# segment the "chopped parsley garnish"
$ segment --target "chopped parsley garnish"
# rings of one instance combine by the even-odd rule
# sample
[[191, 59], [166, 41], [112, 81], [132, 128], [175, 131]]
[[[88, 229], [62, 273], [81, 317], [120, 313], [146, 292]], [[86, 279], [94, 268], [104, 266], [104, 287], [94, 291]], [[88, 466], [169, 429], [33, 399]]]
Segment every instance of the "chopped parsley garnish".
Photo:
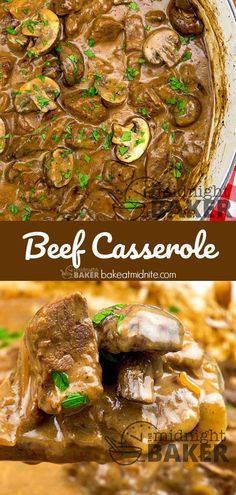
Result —
[[89, 50], [85, 50], [84, 53], [88, 58], [95, 58], [95, 54], [92, 50], [88, 49]]
[[164, 121], [162, 125], [162, 128], [165, 133], [168, 133], [169, 125], [170, 124], [166, 121]]
[[139, 74], [139, 70], [131, 66], [130, 66], [126, 69], [126, 73], [125, 74], [127, 78], [129, 81], [133, 81], [138, 74]]
[[[66, 179], [70, 178], [71, 176], [71, 172], [69, 169], [65, 171], [60, 171], [62, 177]], [[63, 156], [62, 158], [64, 158]]]
[[78, 63], [78, 59], [76, 55], [72, 54], [68, 56], [68, 59], [74, 63]]
[[7, 346], [11, 344], [16, 340], [22, 337], [23, 335], [23, 331], [8, 332], [6, 328], [0, 327], [0, 348], [6, 347]]
[[180, 116], [185, 114], [186, 112], [186, 104], [185, 100], [181, 99], [179, 99], [178, 101], [177, 99], [176, 105], [179, 111], [178, 115]]
[[83, 158], [85, 159], [83, 160], [87, 163], [90, 163], [91, 159], [91, 157], [87, 154], [85, 154]]
[[135, 200], [130, 200], [124, 203], [123, 204], [123, 205], [126, 209], [131, 211], [135, 209], [135, 208], [139, 208], [141, 205], [142, 207], [142, 203]]
[[188, 50], [186, 51], [185, 52], [182, 57], [182, 60], [185, 61], [190, 60], [192, 56], [192, 52]]
[[39, 106], [41, 107], [39, 108], [43, 108], [46, 107], [49, 103], [49, 99], [43, 96], [37, 96], [36, 98]]
[[64, 372], [52, 371], [51, 375], [55, 385], [61, 392], [65, 391], [69, 386], [69, 382], [68, 375]]
[[92, 38], [91, 37], [88, 41], [88, 46], [90, 47], [94, 47], [95, 45], [95, 40]]
[[103, 320], [109, 316], [114, 316], [114, 311], [111, 309], [105, 309], [97, 313], [93, 316], [92, 321], [95, 324], [100, 324]]
[[151, 26], [147, 24], [145, 26], [144, 24], [144, 29], [145, 31], [149, 31], [151, 28]]
[[186, 36], [179, 35], [179, 39], [181, 44], [184, 45], [186, 45], [191, 41], [195, 40], [197, 38], [193, 35], [189, 36], [190, 37]]
[[112, 142], [113, 133], [111, 132], [107, 134], [104, 140], [103, 148], [107, 151], [108, 150], [111, 148]]
[[8, 205], [8, 208], [10, 212], [14, 215], [15, 215], [17, 214], [19, 210], [17, 205], [13, 204], [9, 204], [11, 205]]
[[170, 137], [172, 145], [174, 142], [175, 144], [175, 131], [172, 130], [170, 133]]
[[89, 181], [89, 175], [87, 174], [82, 173], [77, 170], [77, 176], [79, 184], [81, 188], [81, 189], [85, 189], [88, 185]]
[[174, 90], [178, 90], [184, 92], [184, 93], [188, 92], [188, 87], [178, 79], [174, 76], [171, 76], [168, 81], [170, 88]]
[[130, 2], [128, 6], [128, 9], [131, 10], [138, 11], [140, 10], [139, 7], [136, 2]]
[[6, 27], [6, 31], [8, 34], [15, 35], [17, 34], [16, 29], [11, 26], [7, 26], [9, 27]]
[[92, 137], [96, 142], [99, 141], [100, 137], [100, 134], [98, 130], [94, 130], [92, 133]]
[[181, 177], [182, 173], [183, 163], [182, 161], [178, 161], [175, 165], [173, 170], [173, 174], [176, 179], [177, 177], [177, 179]]
[[127, 151], [130, 149], [126, 146], [118, 146], [118, 150], [122, 157], [123, 156], [127, 153]]
[[62, 407], [65, 409], [72, 409], [80, 407], [89, 403], [89, 398], [85, 395], [81, 394], [80, 392], [76, 392], [69, 395], [66, 398], [62, 403]]
[[131, 131], [127, 131], [123, 132], [122, 137], [121, 135], [121, 140], [122, 142], [131, 141]]
[[139, 114], [145, 117], [149, 117], [150, 115], [148, 109], [144, 107], [140, 107], [142, 108], [138, 108], [137, 111]]
[[178, 314], [180, 311], [180, 309], [176, 306], [172, 305], [174, 306], [170, 306], [168, 309], [169, 312], [174, 314]]
[[126, 315], [115, 313], [115, 310], [120, 309], [126, 306], [126, 304], [117, 304], [111, 307], [112, 308], [105, 309], [95, 314], [92, 319], [92, 322], [97, 325], [104, 321], [107, 317], [112, 316], [117, 317], [117, 332], [120, 336], [121, 334], [121, 329], [120, 327], [122, 322]]
[[23, 207], [23, 211], [24, 209], [25, 213], [23, 213], [22, 217], [22, 221], [29, 221], [31, 216], [31, 212], [32, 214], [30, 207], [28, 205], [24, 205]]

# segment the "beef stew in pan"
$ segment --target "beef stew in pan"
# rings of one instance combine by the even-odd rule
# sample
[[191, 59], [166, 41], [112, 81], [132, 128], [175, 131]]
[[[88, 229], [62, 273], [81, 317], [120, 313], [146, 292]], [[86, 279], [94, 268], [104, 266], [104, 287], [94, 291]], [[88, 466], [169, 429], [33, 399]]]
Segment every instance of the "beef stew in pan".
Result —
[[213, 86], [210, 62], [204, 35], [204, 26], [196, 4], [188, 0], [154, 1], [150, 0], [133, 2], [125, 0], [11, 0], [0, 4], [0, 141], [1, 176], [0, 191], [0, 220], [156, 220], [186, 215], [190, 191], [195, 187], [203, 172], [204, 155], [208, 141], [213, 113]]

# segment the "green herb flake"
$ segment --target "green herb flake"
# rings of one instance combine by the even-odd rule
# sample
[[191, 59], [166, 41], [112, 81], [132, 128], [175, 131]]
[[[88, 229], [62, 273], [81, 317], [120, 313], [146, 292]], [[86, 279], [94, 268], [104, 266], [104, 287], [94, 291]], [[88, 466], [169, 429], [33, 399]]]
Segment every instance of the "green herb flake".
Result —
[[130, 2], [128, 5], [128, 9], [131, 10], [136, 11], [136, 12], [140, 10], [139, 7], [136, 2]]
[[173, 172], [174, 177], [178, 179], [179, 178], [180, 178], [182, 174], [183, 163], [184, 162], [180, 161], [176, 163], [174, 167]]
[[168, 309], [168, 312], [175, 314], [177, 314], [181, 311], [180, 310], [177, 306], [172, 305], [174, 306], [170, 306]]
[[131, 211], [142, 206], [142, 203], [135, 200], [130, 200], [128, 201], [123, 203], [124, 208], [126, 208], [126, 209]]
[[25, 213], [23, 213], [22, 217], [22, 221], [29, 221], [31, 216], [31, 212], [32, 214], [30, 207], [28, 205], [24, 205], [23, 208], [23, 209]]
[[85, 395], [81, 394], [80, 392], [76, 392], [69, 395], [66, 398], [62, 403], [62, 407], [65, 409], [73, 409], [78, 408], [89, 403], [89, 398]]
[[9, 332], [6, 328], [2, 327], [0, 327], [0, 348], [2, 348], [12, 344], [14, 341], [19, 339], [22, 338], [24, 332], [23, 331], [19, 331]]
[[177, 103], [177, 99], [175, 98], [170, 98], [166, 100], [166, 104], [171, 105], [175, 105]]
[[95, 46], [95, 40], [92, 38], [91, 37], [88, 41], [88, 46], [91, 48]]
[[13, 204], [10, 204], [9, 206], [8, 204], [8, 208], [11, 214], [12, 213], [14, 215], [16, 215], [17, 214], [19, 210], [17, 205]]
[[188, 50], [186, 51], [185, 52], [182, 57], [182, 60], [185, 61], [190, 60], [192, 57], [192, 52]]
[[112, 306], [112, 309], [115, 310], [120, 309], [127, 306], [128, 305], [123, 303], [121, 304], [116, 304]]
[[118, 150], [121, 156], [124, 156], [127, 152], [129, 149], [127, 146], [118, 146]]
[[87, 163], [90, 163], [91, 159], [91, 157], [87, 154], [85, 154], [83, 158], [85, 159], [83, 160]]
[[91, 135], [93, 139], [97, 142], [99, 141], [100, 137], [100, 135], [99, 130], [95, 130], [91, 133], [93, 134]]
[[165, 121], [164, 121], [162, 125], [162, 128], [165, 133], [168, 133], [169, 127], [169, 122]]
[[36, 98], [39, 106], [41, 107], [39, 108], [43, 108], [47, 106], [48, 104], [49, 106], [49, 99], [43, 96], [37, 96]]
[[123, 132], [123, 133], [121, 137], [121, 141], [124, 142], [131, 141], [132, 136], [131, 131], [127, 131]]
[[111, 132], [109, 133], [108, 133], [105, 137], [103, 145], [103, 147], [107, 152], [111, 147], [112, 143], [113, 133]]
[[85, 50], [84, 53], [88, 58], [95, 58], [95, 54], [92, 50], [88, 49], [89, 50]]
[[175, 143], [175, 131], [172, 130], [170, 133], [170, 139], [172, 144]]
[[89, 181], [89, 175], [87, 174], [82, 173], [77, 170], [77, 177], [79, 184], [81, 188], [81, 189], [85, 189], [88, 185]]
[[174, 90], [183, 91], [181, 92], [187, 93], [188, 91], [188, 87], [178, 79], [174, 76], [173, 76], [169, 78], [168, 82], [171, 89]]
[[114, 316], [114, 312], [113, 309], [105, 309], [95, 314], [92, 318], [92, 322], [97, 325], [98, 324], [100, 324], [103, 320], [109, 316]]
[[141, 107], [137, 109], [137, 112], [144, 117], [150, 117], [150, 115], [148, 109], [144, 107]]
[[133, 81], [138, 74], [139, 74], [139, 70], [138, 69], [131, 66], [129, 66], [128, 68], [127, 66], [126, 72], [125, 74], [127, 78], [129, 81]]
[[11, 26], [7, 26], [9, 27], [6, 27], [6, 31], [8, 34], [15, 35], [17, 34], [16, 29]]
[[51, 375], [55, 385], [61, 392], [65, 391], [69, 386], [69, 382], [68, 375], [64, 372], [52, 371]]

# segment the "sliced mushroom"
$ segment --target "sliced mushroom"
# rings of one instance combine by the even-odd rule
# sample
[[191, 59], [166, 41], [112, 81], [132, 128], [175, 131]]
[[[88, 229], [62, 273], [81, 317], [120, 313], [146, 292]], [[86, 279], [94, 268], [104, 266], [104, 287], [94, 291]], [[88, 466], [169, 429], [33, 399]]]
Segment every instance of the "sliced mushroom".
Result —
[[169, 313], [152, 306], [135, 304], [119, 307], [119, 305], [109, 308], [94, 316], [93, 320], [97, 329], [100, 349], [113, 353], [140, 351], [159, 351], [166, 352], [177, 351], [182, 348], [184, 330], [180, 321]]
[[0, 153], [1, 155], [4, 151], [6, 146], [6, 129], [4, 121], [0, 117]]
[[113, 143], [118, 145], [116, 148], [116, 153], [117, 157], [121, 162], [130, 163], [139, 159], [143, 155], [146, 150], [149, 143], [150, 137], [150, 132], [149, 127], [147, 123], [144, 119], [137, 117], [132, 119], [131, 123], [125, 126], [125, 127], [114, 123], [113, 130], [114, 132], [112, 140]]
[[136, 50], [141, 51], [143, 46], [145, 36], [144, 25], [143, 27], [142, 17], [138, 15], [133, 15], [131, 16], [127, 16], [125, 20], [125, 45], [126, 51], [131, 51]]
[[176, 104], [173, 108], [173, 112], [174, 116], [175, 124], [180, 127], [185, 127], [190, 125], [197, 121], [201, 113], [201, 104], [199, 100], [195, 97], [191, 95], [192, 96], [185, 96], [183, 95], [179, 101], [181, 102], [181, 105]]
[[154, 10], [156, 11], [148, 11], [145, 15], [145, 19], [148, 24], [158, 25], [163, 22], [166, 18], [166, 16], [164, 12], [159, 10]]
[[52, 11], [45, 8], [40, 9], [38, 14], [29, 19], [23, 23], [22, 32], [23, 35], [32, 37], [36, 39], [35, 43], [32, 49], [35, 55], [41, 55], [46, 53], [50, 51], [55, 44], [58, 38], [60, 26], [60, 21], [56, 14]]
[[19, 91], [15, 98], [15, 104], [16, 110], [20, 113], [34, 111], [38, 109], [44, 113], [55, 109], [57, 106], [54, 100], [58, 97], [60, 93], [60, 89], [57, 83], [53, 80], [45, 76], [40, 76], [35, 78], [21, 86]]
[[127, 86], [124, 82], [120, 82], [115, 79], [104, 79], [106, 78], [95, 81], [95, 86], [102, 99], [103, 103], [107, 106], [115, 107], [120, 105], [124, 103], [127, 97], [128, 91]]
[[61, 65], [66, 83], [70, 86], [72, 86], [80, 82], [81, 77], [83, 76], [84, 70], [84, 64], [83, 57], [79, 49], [72, 43], [67, 41], [68, 42], [61, 42], [59, 45], [59, 54]]
[[169, 28], [165, 27], [166, 28], [161, 28], [152, 32], [146, 39], [143, 46], [143, 50], [145, 57], [150, 63], [155, 64], [160, 64], [161, 59], [163, 61], [170, 67], [177, 64], [181, 57], [180, 53], [178, 51], [180, 44], [179, 38], [176, 32]]
[[16, 33], [17, 34], [8, 34], [7, 37], [7, 42], [10, 49], [17, 51], [23, 51], [27, 46], [29, 42], [29, 40], [26, 36], [22, 34], [21, 29], [20, 27], [15, 29]]
[[184, 35], [199, 35], [203, 32], [204, 26], [203, 22], [198, 16], [195, 10], [190, 2], [184, 2], [184, 4], [181, 4], [181, 9], [176, 0], [174, 0], [171, 4], [169, 8], [169, 18], [172, 25], [178, 32]]
[[151, 359], [147, 355], [139, 353], [131, 353], [121, 363], [119, 367], [118, 378], [118, 395], [126, 399], [143, 403], [150, 404], [154, 402], [154, 379]]
[[57, 148], [52, 154], [46, 161], [44, 166], [47, 177], [51, 185], [57, 188], [63, 187], [69, 183], [72, 177], [74, 165], [74, 159], [70, 149], [62, 148]]
[[46, 0], [31, 0], [33, 1], [27, 0], [11, 0], [9, 7], [9, 11], [12, 15], [15, 18], [19, 20], [23, 20], [28, 18], [32, 16], [42, 8], [44, 7], [45, 1]]

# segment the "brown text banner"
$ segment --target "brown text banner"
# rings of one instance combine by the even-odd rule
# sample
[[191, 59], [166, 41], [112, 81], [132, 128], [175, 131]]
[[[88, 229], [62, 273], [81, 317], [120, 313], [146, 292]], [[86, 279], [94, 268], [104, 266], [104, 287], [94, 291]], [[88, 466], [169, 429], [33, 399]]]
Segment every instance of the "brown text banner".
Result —
[[60, 222], [56, 223], [36, 222], [2, 222], [1, 227], [0, 260], [1, 266], [1, 280], [61, 280], [65, 279], [104, 280], [236, 280], [235, 247], [231, 223], [203, 222], [119, 222], [115, 223], [107, 222]]

